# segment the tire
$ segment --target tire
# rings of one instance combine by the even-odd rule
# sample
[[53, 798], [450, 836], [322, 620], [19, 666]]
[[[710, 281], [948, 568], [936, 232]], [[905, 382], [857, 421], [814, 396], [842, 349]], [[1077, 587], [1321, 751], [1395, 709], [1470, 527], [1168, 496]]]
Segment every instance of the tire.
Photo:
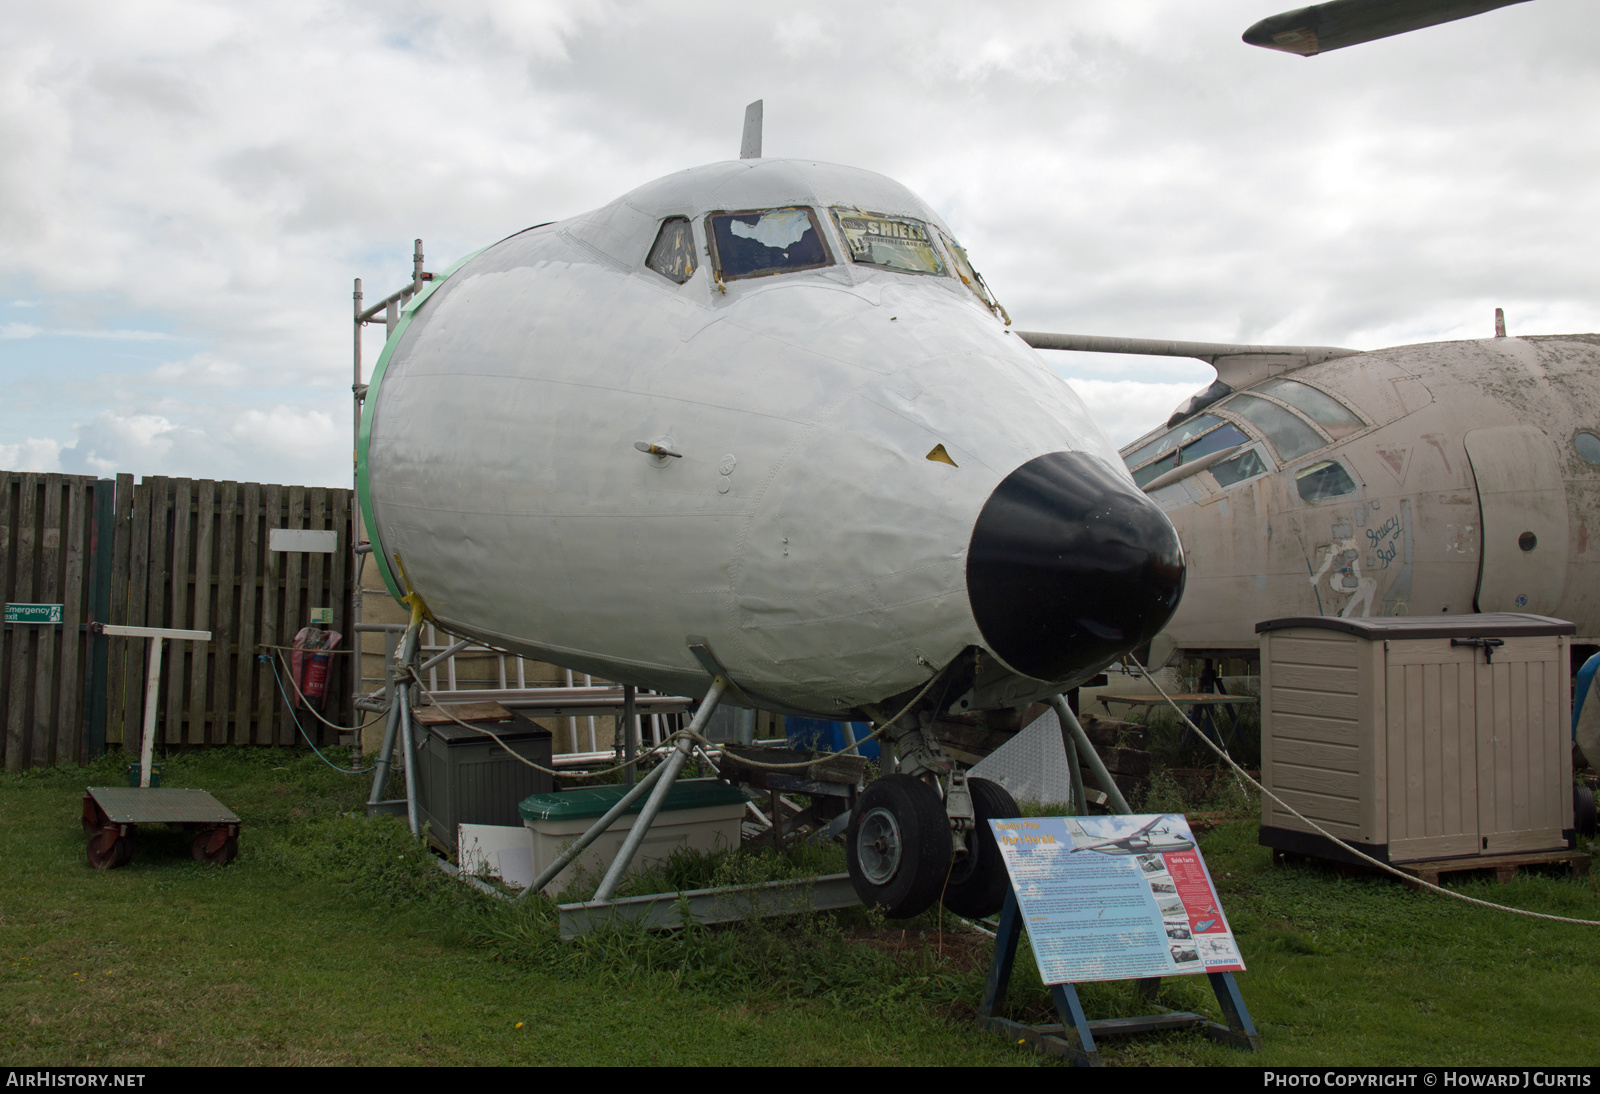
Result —
[[1597, 824], [1596, 793], [1588, 786], [1575, 784], [1574, 797], [1575, 829], [1579, 835], [1590, 838], [1596, 836]]
[[87, 843], [86, 852], [89, 865], [98, 870], [114, 869], [125, 865], [130, 861], [132, 852], [130, 841], [121, 832], [120, 827], [112, 825], [98, 829], [90, 834]]
[[943, 903], [953, 913], [971, 919], [979, 919], [999, 913], [1010, 885], [1009, 876], [988, 820], [1019, 817], [1020, 810], [1011, 795], [1000, 784], [981, 778], [971, 778], [967, 783], [975, 814], [975, 827], [966, 837], [967, 854], [955, 864], [944, 892]]
[[193, 840], [191, 853], [194, 860], [219, 865], [225, 865], [237, 856], [238, 836], [225, 827], [202, 830]]
[[937, 902], [951, 865], [952, 851], [949, 822], [942, 800], [933, 788], [911, 776], [898, 774], [881, 778], [869, 785], [859, 798], [848, 827], [846, 842], [848, 869], [854, 889], [864, 903], [879, 909], [889, 918], [902, 919], [918, 915]]

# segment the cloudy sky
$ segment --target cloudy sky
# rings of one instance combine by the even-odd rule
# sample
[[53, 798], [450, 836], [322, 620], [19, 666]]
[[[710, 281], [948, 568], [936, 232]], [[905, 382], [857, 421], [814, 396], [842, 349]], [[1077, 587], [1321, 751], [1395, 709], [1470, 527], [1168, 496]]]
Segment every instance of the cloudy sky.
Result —
[[[1590, 0], [1537, 0], [1464, 21], [1307, 60], [1242, 45], [1245, 26], [1288, 5], [1265, 0], [1046, 0], [1036, 3], [747, 3], [447, 0], [254, 4], [59, 1], [6, 5], [0, 49], [0, 469], [194, 476], [335, 485], [350, 481], [350, 289], [359, 275], [373, 300], [407, 280], [412, 238], [423, 237], [432, 269], [522, 227], [582, 212], [654, 177], [737, 154], [744, 104], [766, 99], [765, 151], [862, 166], [898, 178], [941, 210], [1022, 329], [1228, 341], [1378, 346], [1492, 334], [1492, 308], [1503, 305], [1513, 334], [1600, 330], [1600, 117], [1599, 5]], [[1137, 436], [1212, 375], [1199, 361], [1052, 355], [1118, 442]], [[366, 336], [369, 362], [381, 347], [381, 328]]]

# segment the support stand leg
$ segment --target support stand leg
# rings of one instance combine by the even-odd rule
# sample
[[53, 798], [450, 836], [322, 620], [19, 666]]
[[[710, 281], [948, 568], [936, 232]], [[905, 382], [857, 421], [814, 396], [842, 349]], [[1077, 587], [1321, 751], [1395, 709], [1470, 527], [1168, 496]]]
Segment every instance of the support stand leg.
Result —
[[1060, 730], [1063, 744], [1069, 767], [1072, 806], [1079, 815], [1087, 815], [1088, 810], [1081, 765], [1076, 743], [1069, 728], [1064, 722], [1060, 722]]
[[1022, 927], [1019, 905], [1013, 891], [1008, 889], [997, 929], [994, 954], [986, 983], [984, 999], [979, 1009], [980, 1018], [997, 1017], [1004, 1006], [1009, 980], [1014, 964]]
[[1080, 757], [1087, 762], [1108, 797], [1113, 810], [1119, 814], [1130, 814], [1132, 810], [1101, 759], [1089, 741], [1085, 732], [1063, 696], [1057, 695], [1050, 698], [1051, 706], [1056, 712], [1062, 726], [1069, 730], [1077, 746]]
[[637, 780], [638, 727], [636, 713], [636, 688], [632, 685], [624, 685], [623, 722], [624, 757], [626, 764], [624, 782], [630, 786], [634, 785]]
[[1207, 1034], [1216, 1040], [1255, 1052], [1263, 1051], [1261, 1039], [1253, 1023], [1231, 972], [1207, 974], [1227, 1024], [1226, 1031], [1213, 1024], [1207, 1026]]
[[1062, 1046], [1065, 1055], [1074, 1065], [1095, 1067], [1102, 1066], [1091, 1028], [1073, 984], [1051, 984], [1050, 991], [1063, 1025]]
[[[408, 823], [413, 836], [421, 836], [421, 827], [416, 781], [416, 745], [413, 721], [411, 715], [412, 685], [416, 677], [414, 671], [410, 678], [395, 685], [394, 692], [395, 703], [398, 707], [398, 722], [404, 757]], [[421, 602], [412, 594], [412, 615], [396, 656], [397, 664], [414, 668], [420, 640], [420, 630], [424, 618]]]
[[398, 732], [399, 716], [398, 689], [391, 686], [389, 690], [389, 708], [386, 716], [384, 736], [375, 767], [374, 777], [368, 800], [369, 805], [383, 800], [383, 793], [386, 787]]
[[636, 855], [656, 817], [664, 806], [667, 796], [694, 746], [691, 734], [701, 734], [729, 684], [725, 677], [717, 676], [689, 727], [689, 732], [679, 738], [677, 745], [662, 766], [661, 773], [649, 797], [596, 892], [594, 900], [601, 903], [612, 899], [628, 867]]
[[552, 881], [593, 842], [606, 831], [641, 797], [654, 786], [665, 770], [665, 764], [654, 768], [644, 776], [609, 810], [542, 872], [537, 876], [517, 899], [522, 900], [530, 894], [541, 890]]

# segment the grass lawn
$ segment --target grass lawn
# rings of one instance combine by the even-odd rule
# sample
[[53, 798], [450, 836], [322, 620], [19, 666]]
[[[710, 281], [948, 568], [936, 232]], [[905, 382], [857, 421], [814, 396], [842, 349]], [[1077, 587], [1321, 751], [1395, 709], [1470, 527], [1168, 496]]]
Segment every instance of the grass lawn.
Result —
[[[438, 872], [398, 823], [361, 817], [365, 780], [338, 775], [301, 753], [261, 749], [196, 753], [167, 760], [163, 783], [208, 789], [245, 820], [239, 860], [224, 869], [192, 862], [185, 837], [153, 827], [140, 832], [132, 865], [102, 874], [86, 866], [78, 817], [82, 787], [120, 782], [120, 756], [91, 768], [0, 775], [0, 1053], [11, 1065], [312, 1064], [1038, 1064], [1040, 1060], [970, 1026], [988, 960], [984, 942], [927, 917], [888, 924], [859, 910], [798, 921], [655, 936], [633, 931], [567, 944], [554, 939], [549, 905], [517, 909], [483, 897]], [[1249, 821], [1218, 828], [1202, 844], [1250, 969], [1237, 978], [1267, 1047], [1255, 1058], [1185, 1035], [1102, 1043], [1112, 1064], [1593, 1064], [1599, 1055], [1586, 1034], [1600, 1016], [1593, 986], [1600, 929], [1543, 923], [1413, 893], [1390, 881], [1271, 864]], [[1532, 876], [1508, 885], [1467, 883], [1473, 894], [1536, 910], [1600, 920], [1600, 891], [1592, 879]], [[1048, 1000], [1024, 951], [1012, 989], [1013, 1015], [1044, 1021]], [[1133, 991], [1121, 985], [1087, 985], [1082, 993], [1091, 1018], [1139, 1011]], [[1216, 1012], [1204, 979], [1176, 978], [1162, 988], [1166, 1005]]]

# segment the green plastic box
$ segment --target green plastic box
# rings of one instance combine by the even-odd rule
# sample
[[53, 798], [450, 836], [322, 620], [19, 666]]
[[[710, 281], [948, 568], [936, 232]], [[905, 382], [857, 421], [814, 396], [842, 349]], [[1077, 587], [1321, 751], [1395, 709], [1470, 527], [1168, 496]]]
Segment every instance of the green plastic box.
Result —
[[[743, 791], [714, 779], [676, 781], [630, 869], [636, 870], [650, 862], [665, 859], [682, 847], [705, 851], [737, 847], [747, 798]], [[629, 787], [611, 784], [555, 793], [530, 795], [519, 804], [519, 812], [533, 839], [533, 874], [538, 875], [626, 793]], [[597, 882], [611, 863], [648, 797], [648, 792], [544, 889], [545, 895], [554, 896], [582, 875]]]

